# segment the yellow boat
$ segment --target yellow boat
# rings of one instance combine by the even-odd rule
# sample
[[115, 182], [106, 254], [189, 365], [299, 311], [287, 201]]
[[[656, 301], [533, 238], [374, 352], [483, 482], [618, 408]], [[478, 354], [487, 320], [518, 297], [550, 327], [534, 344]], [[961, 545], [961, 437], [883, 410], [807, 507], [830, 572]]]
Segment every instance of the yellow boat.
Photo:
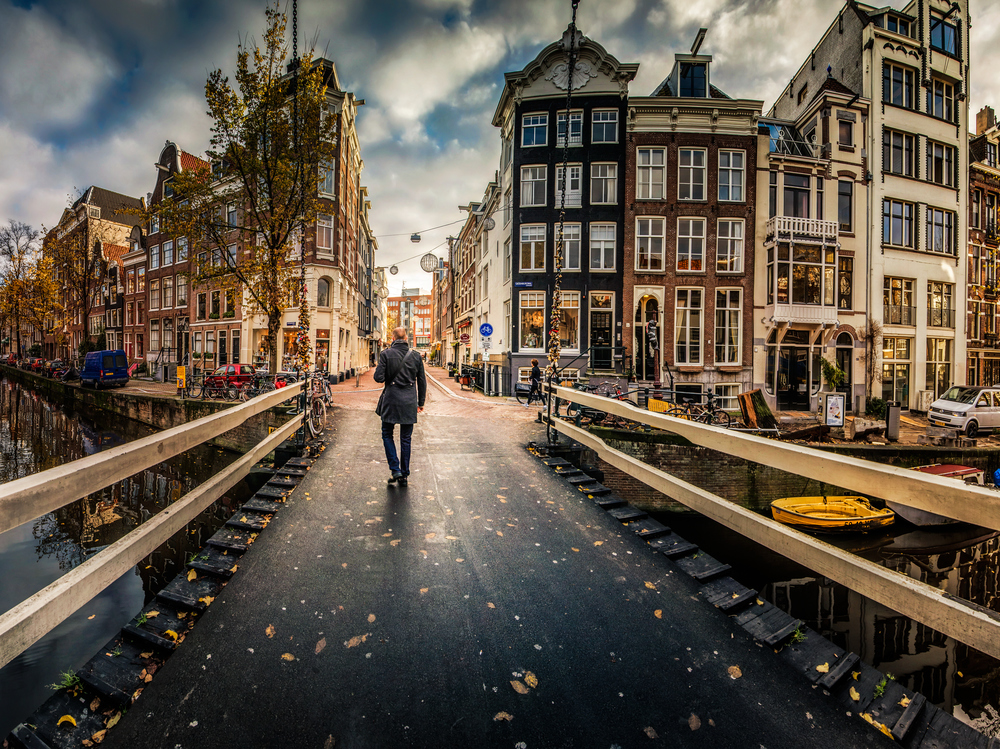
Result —
[[894, 522], [895, 514], [890, 509], [880, 510], [872, 507], [866, 498], [858, 496], [793, 497], [778, 499], [771, 503], [772, 516], [776, 520], [804, 531], [815, 532], [861, 532], [886, 527]]

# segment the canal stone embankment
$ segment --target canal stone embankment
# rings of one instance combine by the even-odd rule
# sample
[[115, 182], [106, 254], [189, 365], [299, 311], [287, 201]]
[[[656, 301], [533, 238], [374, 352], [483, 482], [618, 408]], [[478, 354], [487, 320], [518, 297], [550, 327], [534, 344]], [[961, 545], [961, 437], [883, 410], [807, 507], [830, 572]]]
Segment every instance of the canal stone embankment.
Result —
[[[67, 407], [86, 407], [95, 408], [124, 417], [160, 430], [169, 429], [211, 415], [236, 404], [218, 400], [184, 399], [166, 393], [158, 394], [136, 391], [131, 384], [123, 388], [104, 389], [82, 388], [78, 382], [66, 383], [3, 365], [0, 371], [8, 380], [15, 382]], [[288, 420], [288, 406], [279, 406], [252, 417], [239, 426], [212, 440], [211, 445], [243, 453], [266, 437], [270, 429], [279, 426]]]

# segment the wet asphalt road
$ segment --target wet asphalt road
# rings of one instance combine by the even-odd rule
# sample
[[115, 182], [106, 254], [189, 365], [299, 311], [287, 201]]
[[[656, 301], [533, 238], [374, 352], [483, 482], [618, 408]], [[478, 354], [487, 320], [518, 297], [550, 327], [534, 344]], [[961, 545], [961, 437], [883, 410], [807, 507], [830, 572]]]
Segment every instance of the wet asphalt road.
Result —
[[528, 439], [541, 439], [540, 427], [522, 419], [425, 415], [415, 430], [411, 481], [407, 488], [389, 487], [376, 416], [368, 410], [336, 409], [326, 451], [242, 561], [238, 573], [101, 746], [115, 748], [278, 747], [748, 747], [878, 747], [892, 743], [837, 706], [696, 595], [696, 583], [530, 456], [523, 448]]

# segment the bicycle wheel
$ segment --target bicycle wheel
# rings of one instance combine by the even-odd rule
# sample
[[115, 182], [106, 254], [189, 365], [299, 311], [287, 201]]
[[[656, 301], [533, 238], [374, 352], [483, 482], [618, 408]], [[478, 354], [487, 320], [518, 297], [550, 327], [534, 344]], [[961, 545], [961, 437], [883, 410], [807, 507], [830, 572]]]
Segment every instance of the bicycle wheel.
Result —
[[715, 426], [723, 427], [727, 429], [731, 427], [731, 417], [729, 413], [720, 409], [716, 409], [709, 414], [710, 418], [705, 423]]
[[257, 395], [257, 391], [251, 385], [247, 384], [238, 389], [238, 394], [239, 400], [245, 402]]
[[666, 411], [664, 415], [687, 420], [691, 420], [692, 416], [688, 410], [679, 406], [674, 406]]
[[222, 393], [224, 400], [235, 401], [240, 399], [240, 389], [233, 385], [229, 385], [224, 388]]
[[307, 423], [312, 436], [315, 437], [322, 433], [325, 427], [326, 421], [326, 406], [320, 397], [314, 397], [311, 401], [307, 419]]
[[530, 395], [530, 391], [523, 390], [522, 388], [518, 387], [519, 383], [515, 383], [514, 394], [515, 398], [519, 404], [526, 404], [527, 400]]

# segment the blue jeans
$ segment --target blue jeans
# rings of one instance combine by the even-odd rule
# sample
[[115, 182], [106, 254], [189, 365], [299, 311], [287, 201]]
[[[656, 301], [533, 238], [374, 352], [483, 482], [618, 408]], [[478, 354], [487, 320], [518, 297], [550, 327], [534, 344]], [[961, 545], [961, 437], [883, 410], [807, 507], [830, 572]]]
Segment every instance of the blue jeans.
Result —
[[411, 449], [411, 441], [414, 424], [400, 424], [400, 454], [398, 458], [393, 436], [395, 424], [382, 421], [382, 435], [386, 457], [391, 472], [400, 472], [405, 478], [410, 474], [409, 465]]

